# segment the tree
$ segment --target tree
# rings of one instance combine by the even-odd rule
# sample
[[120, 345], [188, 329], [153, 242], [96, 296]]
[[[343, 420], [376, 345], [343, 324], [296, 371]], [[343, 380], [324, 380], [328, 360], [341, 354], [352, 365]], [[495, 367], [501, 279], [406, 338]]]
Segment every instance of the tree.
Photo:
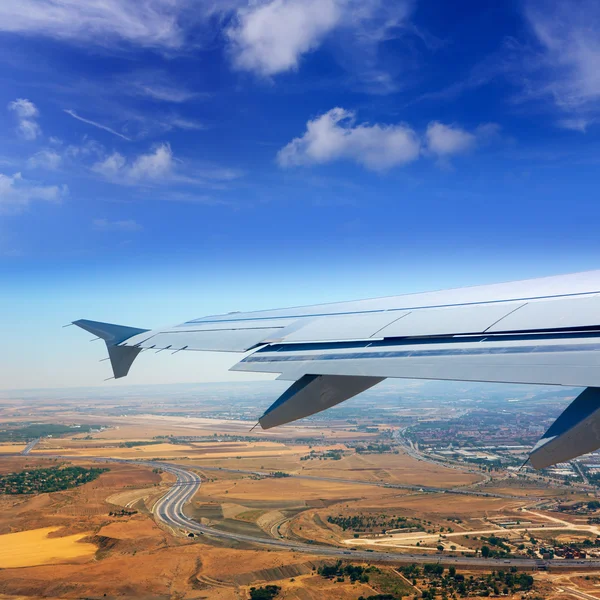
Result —
[[489, 547], [484, 545], [481, 549], [481, 553], [482, 557], [487, 558], [490, 556], [490, 549]]

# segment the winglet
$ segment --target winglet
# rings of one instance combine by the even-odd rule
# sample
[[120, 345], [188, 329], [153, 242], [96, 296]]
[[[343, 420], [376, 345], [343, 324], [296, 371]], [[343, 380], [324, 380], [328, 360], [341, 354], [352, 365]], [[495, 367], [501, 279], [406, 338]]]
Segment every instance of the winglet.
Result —
[[119, 344], [136, 335], [149, 331], [148, 329], [137, 328], [82, 319], [73, 322], [73, 324], [97, 336], [105, 341], [109, 355], [115, 380], [126, 376], [133, 362], [142, 349], [132, 346], [119, 346]]

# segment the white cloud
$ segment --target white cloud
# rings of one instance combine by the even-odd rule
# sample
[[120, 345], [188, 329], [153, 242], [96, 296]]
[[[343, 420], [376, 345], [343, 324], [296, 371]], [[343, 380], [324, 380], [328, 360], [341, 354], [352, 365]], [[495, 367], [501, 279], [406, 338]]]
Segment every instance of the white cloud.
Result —
[[560, 128], [585, 133], [588, 127], [592, 122], [591, 120], [584, 118], [567, 118], [565, 119], [561, 119], [556, 123]]
[[132, 88], [133, 93], [149, 97], [155, 100], [173, 103], [183, 103], [195, 98], [197, 94], [186, 89], [170, 86], [158, 84], [152, 84], [140, 82], [135, 82]]
[[140, 155], [128, 162], [121, 153], [115, 152], [92, 166], [93, 171], [115, 182], [129, 184], [142, 183], [150, 181], [159, 182], [171, 178], [174, 162], [173, 154], [169, 144], [161, 144], [149, 153]]
[[39, 112], [36, 106], [29, 100], [20, 98], [13, 101], [9, 103], [9, 109], [16, 113], [19, 118], [26, 119], [33, 119], [39, 117]]
[[92, 170], [102, 175], [107, 178], [112, 179], [122, 174], [126, 164], [126, 158], [117, 152], [115, 152], [102, 160], [93, 165]]
[[454, 124], [450, 125], [435, 121], [429, 124], [423, 136], [419, 135], [413, 128], [406, 124], [356, 124], [354, 112], [337, 107], [307, 122], [306, 132], [300, 137], [294, 139], [277, 153], [277, 162], [283, 167], [326, 163], [341, 159], [351, 160], [372, 170], [382, 171], [414, 161], [422, 154], [439, 159], [440, 163], [445, 164], [451, 156], [463, 153], [494, 140], [499, 135], [499, 126], [494, 123], [481, 124], [470, 132]]
[[93, 224], [94, 228], [100, 231], [112, 231], [133, 232], [140, 231], [143, 229], [142, 225], [131, 219], [123, 220], [118, 220], [112, 221], [105, 218], [93, 219]]
[[115, 41], [124, 41], [148, 47], [175, 48], [182, 46], [186, 37], [186, 30], [195, 20], [195, 16], [200, 9], [194, 0], [19, 0], [0, 2], [0, 31], [35, 34], [87, 43], [93, 42], [112, 47]]
[[28, 165], [33, 168], [40, 168], [50, 170], [56, 170], [62, 165], [62, 156], [53, 150], [49, 149], [44, 149], [33, 155], [28, 161]]
[[339, 24], [342, 15], [341, 8], [336, 0], [274, 0], [257, 4], [238, 10], [237, 23], [227, 32], [232, 46], [235, 66], [243, 70], [253, 71], [263, 75], [271, 75], [296, 68], [300, 56], [316, 48], [326, 34]]
[[316, 49], [333, 30], [342, 28], [352, 31], [351, 42], [354, 46], [372, 47], [388, 37], [391, 29], [401, 24], [409, 14], [413, 2], [405, 0], [398, 0], [391, 5], [383, 0], [264, 0], [250, 3], [237, 11], [236, 18], [227, 31], [234, 64], [239, 69], [253, 72], [263, 76], [269, 76], [296, 69], [302, 56]]
[[557, 0], [529, 0], [526, 6], [526, 17], [540, 46], [541, 52], [537, 62], [539, 79], [527, 81], [528, 95], [547, 96], [552, 98], [557, 107], [569, 113], [599, 112], [600, 108], [600, 4], [595, 0], [582, 0], [574, 4]]
[[192, 119], [188, 119], [180, 117], [173, 117], [166, 122], [165, 125], [173, 129], [178, 129], [190, 131], [197, 131], [205, 129], [205, 125], [198, 121]]
[[18, 126], [17, 131], [23, 138], [29, 141], [34, 140], [41, 134], [41, 129], [36, 120], [40, 113], [34, 103], [26, 99], [21, 98], [13, 101], [8, 104], [8, 109], [14, 113], [18, 120]]
[[55, 203], [60, 203], [68, 193], [68, 189], [66, 185], [59, 186], [55, 185], [48, 186], [38, 185], [37, 183], [24, 179], [20, 173], [16, 173], [11, 176], [0, 173], [0, 210], [11, 212], [15, 212], [26, 208], [31, 202], [36, 201]]
[[425, 135], [428, 150], [437, 155], [443, 157], [461, 153], [469, 150], [475, 146], [477, 139], [475, 135], [455, 125], [446, 125], [439, 122], [433, 122], [428, 125]]
[[161, 144], [151, 153], [138, 156], [129, 169], [128, 176], [134, 180], [139, 180], [145, 178], [154, 180], [161, 179], [167, 176], [171, 173], [173, 166], [173, 155], [169, 144]]
[[340, 159], [352, 160], [372, 170], [381, 171], [416, 160], [420, 152], [420, 141], [414, 130], [406, 125], [355, 124], [355, 113], [341, 108], [335, 108], [308, 122], [306, 131], [303, 136], [293, 140], [278, 152], [277, 161], [283, 167], [299, 165], [325, 163]]

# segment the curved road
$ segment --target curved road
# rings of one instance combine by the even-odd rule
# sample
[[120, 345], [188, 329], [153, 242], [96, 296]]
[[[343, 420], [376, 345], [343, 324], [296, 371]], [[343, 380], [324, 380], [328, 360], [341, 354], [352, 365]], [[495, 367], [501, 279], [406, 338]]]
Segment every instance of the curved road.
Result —
[[520, 558], [502, 559], [485, 559], [478, 557], [414, 554], [399, 554], [391, 552], [354, 550], [346, 550], [337, 547], [258, 537], [219, 530], [199, 523], [184, 514], [184, 505], [190, 501], [200, 487], [201, 479], [198, 475], [181, 467], [160, 462], [117, 460], [117, 462], [125, 462], [159, 468], [176, 476], [177, 480], [168, 492], [158, 500], [153, 509], [156, 519], [176, 531], [210, 536], [214, 538], [231, 540], [278, 548], [284, 550], [348, 559], [402, 563], [422, 563], [441, 562], [448, 565], [475, 566], [483, 566], [494, 569], [513, 566], [528, 569], [546, 568], [550, 566], [554, 568], [585, 569], [600, 569], [600, 560], [573, 560], [545, 561], [537, 559]]

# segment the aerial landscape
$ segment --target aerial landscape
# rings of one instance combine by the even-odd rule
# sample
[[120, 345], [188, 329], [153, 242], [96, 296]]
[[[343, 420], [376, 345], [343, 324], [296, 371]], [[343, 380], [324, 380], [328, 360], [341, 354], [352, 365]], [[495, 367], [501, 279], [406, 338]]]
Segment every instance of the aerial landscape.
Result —
[[600, 1], [582, 0], [0, 0], [0, 600], [450, 600], [485, 597], [512, 600], [600, 600], [600, 55]]
[[563, 598], [571, 593], [592, 598], [600, 586], [600, 508], [598, 478], [600, 458], [592, 455], [540, 472], [521, 466], [529, 448], [578, 390], [431, 382], [387, 383], [361, 398], [299, 423], [269, 431], [251, 430], [253, 417], [282, 384], [275, 382], [170, 386], [170, 390], [130, 386], [117, 395], [77, 389], [2, 393], [0, 443], [0, 592], [8, 597], [266, 598], [347, 598], [458, 597], [499, 594], [509, 598]]

